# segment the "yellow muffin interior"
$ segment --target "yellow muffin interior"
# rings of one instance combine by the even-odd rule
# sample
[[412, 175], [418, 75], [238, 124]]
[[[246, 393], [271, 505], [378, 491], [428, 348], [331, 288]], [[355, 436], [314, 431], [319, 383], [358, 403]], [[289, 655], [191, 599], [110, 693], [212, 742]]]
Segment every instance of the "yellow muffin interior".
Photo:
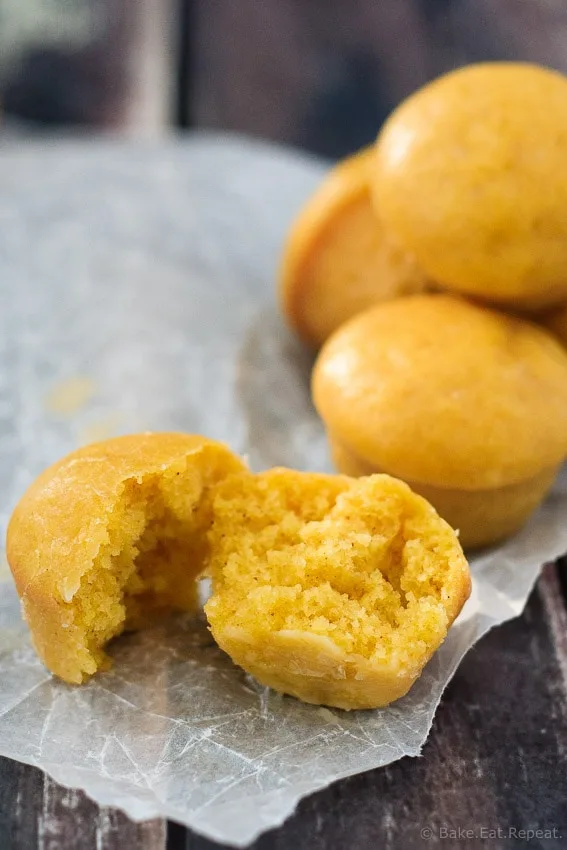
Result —
[[202, 470], [196, 468], [194, 459], [190, 469], [186, 458], [181, 458], [178, 464], [165, 471], [126, 480], [122, 492], [106, 522], [106, 540], [82, 578], [76, 593], [69, 587], [67, 597], [63, 586], [62, 593], [68, 604], [77, 637], [77, 646], [84, 674], [91, 674], [101, 666], [106, 666], [103, 645], [125, 630], [137, 629], [150, 624], [173, 610], [194, 610], [197, 602], [196, 577], [202, 571], [206, 550], [206, 530], [210, 521], [210, 509], [203, 498], [204, 486]]
[[261, 643], [263, 634], [295, 629], [328, 638], [343, 651], [402, 671], [418, 668], [440, 643], [464, 600], [463, 555], [452, 531], [423, 499], [414, 495], [406, 485], [383, 474], [357, 480], [276, 469], [258, 476], [234, 475], [222, 482], [213, 496], [215, 521], [209, 533], [213, 594], [205, 609], [215, 637], [223, 645], [222, 634], [242, 630]]

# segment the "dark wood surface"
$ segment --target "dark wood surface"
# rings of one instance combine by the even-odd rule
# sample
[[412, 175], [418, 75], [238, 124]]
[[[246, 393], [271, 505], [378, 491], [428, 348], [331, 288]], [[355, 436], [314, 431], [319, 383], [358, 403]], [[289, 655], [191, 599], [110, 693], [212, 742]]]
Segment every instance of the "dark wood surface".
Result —
[[[418, 848], [529, 848], [556, 850], [567, 847], [567, 618], [563, 593], [565, 566], [548, 566], [523, 615], [486, 635], [466, 657], [444, 695], [421, 758], [406, 758], [388, 767], [346, 779], [302, 801], [295, 815], [282, 827], [261, 837], [253, 846], [254, 850], [369, 850], [412, 850]], [[36, 770], [2, 759], [0, 763], [0, 849], [7, 850], [213, 850], [219, 846], [176, 826], [157, 821], [136, 825], [114, 810], [99, 808], [81, 793], [63, 789]], [[555, 834], [529, 840], [521, 837], [521, 830], [555, 830]]]
[[372, 141], [385, 117], [407, 95], [441, 73], [470, 62], [506, 59], [538, 62], [567, 71], [567, 4], [561, 0], [356, 0], [326, 0], [325, 4], [314, 0], [215, 0], [185, 0], [193, 8], [191, 50], [193, 72], [186, 93], [195, 125], [241, 131], [298, 145], [332, 158], [343, 156]]
[[63, 788], [37, 769], [5, 759], [0, 759], [0, 848], [6, 850], [97, 850], [165, 850], [167, 826], [164, 821], [152, 821], [135, 825], [122, 813], [113, 809], [100, 808], [81, 792]]

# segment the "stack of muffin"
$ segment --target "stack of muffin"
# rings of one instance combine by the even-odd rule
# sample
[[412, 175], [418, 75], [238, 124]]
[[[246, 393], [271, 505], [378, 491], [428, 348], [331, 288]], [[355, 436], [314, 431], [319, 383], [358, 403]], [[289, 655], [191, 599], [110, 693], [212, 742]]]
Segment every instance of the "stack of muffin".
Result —
[[467, 67], [442, 77], [407, 99], [390, 117], [375, 144], [335, 167], [292, 226], [284, 256], [281, 287], [283, 313], [296, 333], [319, 352], [313, 375], [313, 400], [325, 424], [337, 469], [352, 476], [381, 471], [403, 479], [428, 499], [459, 533], [465, 548], [493, 544], [518, 530], [545, 496], [567, 454], [567, 308], [567, 172], [562, 168], [567, 142], [567, 78], [553, 71], [528, 64], [494, 63]]

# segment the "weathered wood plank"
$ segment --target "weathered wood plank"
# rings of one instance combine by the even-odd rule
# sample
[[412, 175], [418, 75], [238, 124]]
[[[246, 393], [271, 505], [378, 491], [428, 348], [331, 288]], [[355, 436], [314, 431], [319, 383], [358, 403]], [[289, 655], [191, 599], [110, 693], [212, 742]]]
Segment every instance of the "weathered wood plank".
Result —
[[[253, 846], [254, 850], [329, 850], [333, 848], [399, 850], [452, 847], [494, 849], [527, 846], [549, 850], [567, 846], [567, 800], [563, 783], [567, 772], [567, 709], [566, 692], [547, 606], [557, 590], [556, 573], [549, 567], [523, 616], [489, 633], [467, 656], [445, 694], [421, 759], [405, 759], [386, 768], [347, 779], [303, 801], [297, 812], [282, 828], [260, 838]], [[558, 838], [524, 841], [509, 830], [556, 829]], [[218, 846], [191, 834], [187, 839], [186, 850], [211, 850]], [[483, 837], [482, 830], [502, 830], [500, 837]], [[461, 830], [461, 838], [452, 840], [443, 830]], [[469, 839], [462, 830], [471, 830]]]
[[561, 558], [557, 565], [549, 565], [545, 568], [542, 581], [540, 581], [539, 588], [545, 608], [547, 616], [560, 671], [563, 678], [563, 689], [567, 694], [567, 558]]
[[166, 823], [156, 820], [140, 824], [133, 823], [121, 812], [107, 808], [100, 808], [81, 792], [63, 788], [37, 769], [0, 758], [0, 850], [131, 850], [166, 850]]
[[131, 6], [137, 11], [130, 50], [128, 76], [121, 127], [132, 135], [152, 138], [167, 133], [175, 122], [175, 104], [177, 96], [177, 81], [178, 45], [181, 41], [179, 13], [180, 0], [139, 0]]
[[43, 774], [38, 770], [4, 758], [0, 758], [0, 847], [9, 850], [17, 850], [21, 847], [31, 850], [35, 850], [38, 843], [38, 823], [43, 785]]
[[470, 62], [503, 59], [536, 61], [567, 71], [567, 5], [559, 0], [392, 0], [350, 0], [328, 0], [324, 5], [296, 0], [239, 0], [238, 4], [228, 0], [191, 0], [194, 8], [193, 73], [187, 95], [196, 125], [234, 130], [301, 145], [327, 156], [340, 157], [372, 140], [386, 115], [400, 100], [432, 78], [452, 68]]

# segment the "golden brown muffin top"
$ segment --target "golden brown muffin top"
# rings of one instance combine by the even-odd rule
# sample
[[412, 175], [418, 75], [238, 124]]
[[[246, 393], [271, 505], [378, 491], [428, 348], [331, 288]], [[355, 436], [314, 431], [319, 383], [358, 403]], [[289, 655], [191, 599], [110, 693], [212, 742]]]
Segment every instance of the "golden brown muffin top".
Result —
[[469, 66], [442, 76], [407, 99], [390, 117], [379, 136], [372, 184], [378, 213], [404, 246], [411, 251], [427, 274], [445, 286], [499, 302], [536, 307], [555, 303], [567, 297], [567, 172], [563, 165], [567, 142], [567, 78], [557, 72], [530, 64], [501, 62]]
[[379, 305], [352, 319], [332, 336], [320, 353], [313, 375], [314, 402], [332, 436], [374, 467], [412, 481], [467, 490], [498, 487], [520, 481], [561, 462], [567, 453], [567, 355], [556, 341], [536, 325], [445, 295], [419, 295]]
[[75, 587], [107, 537], [107, 522], [127, 481], [141, 481], [144, 477], [158, 474], [206, 448], [221, 449], [226, 456], [228, 471], [235, 471], [241, 466], [235, 457], [232, 467], [229, 463], [231, 454], [225, 446], [203, 437], [178, 433], [148, 433], [113, 438], [81, 448], [44, 470], [28, 489], [13, 512], [7, 532], [7, 556], [20, 595], [25, 594], [28, 583], [43, 573], [53, 572], [54, 585], [60, 582], [59, 594], [63, 597]]

